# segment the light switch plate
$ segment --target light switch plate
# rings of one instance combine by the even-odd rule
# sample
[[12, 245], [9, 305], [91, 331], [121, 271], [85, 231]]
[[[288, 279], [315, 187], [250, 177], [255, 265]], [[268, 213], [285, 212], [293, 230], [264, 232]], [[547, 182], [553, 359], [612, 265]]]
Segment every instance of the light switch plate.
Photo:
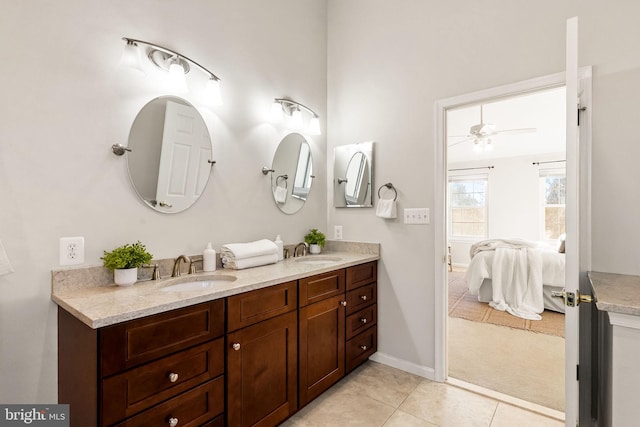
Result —
[[430, 224], [430, 212], [429, 208], [404, 208], [404, 224]]

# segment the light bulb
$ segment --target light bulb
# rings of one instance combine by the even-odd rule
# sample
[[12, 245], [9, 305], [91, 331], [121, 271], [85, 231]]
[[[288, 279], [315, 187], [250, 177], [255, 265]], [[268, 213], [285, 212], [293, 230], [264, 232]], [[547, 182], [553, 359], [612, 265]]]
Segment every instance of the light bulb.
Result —
[[309, 120], [308, 133], [310, 135], [320, 135], [321, 133], [319, 118], [318, 116], [314, 116]]
[[280, 122], [283, 118], [283, 107], [281, 103], [276, 100], [275, 99], [271, 106], [271, 110], [270, 114], [272, 122]]
[[142, 66], [140, 51], [136, 43], [132, 41], [128, 40], [123, 50], [119, 65], [124, 68], [128, 68], [132, 70], [136, 71], [144, 75], [147, 75]]
[[212, 76], [207, 82], [205, 88], [205, 97], [210, 105], [218, 106], [223, 104], [221, 94], [219, 81]]
[[301, 110], [297, 109], [296, 110], [292, 112], [291, 118], [291, 122], [290, 124], [291, 128], [296, 129], [301, 129], [303, 125], [302, 118]]
[[179, 63], [179, 59], [175, 58], [169, 67], [168, 82], [169, 90], [176, 93], [184, 93], [188, 92], [187, 84], [183, 66]]

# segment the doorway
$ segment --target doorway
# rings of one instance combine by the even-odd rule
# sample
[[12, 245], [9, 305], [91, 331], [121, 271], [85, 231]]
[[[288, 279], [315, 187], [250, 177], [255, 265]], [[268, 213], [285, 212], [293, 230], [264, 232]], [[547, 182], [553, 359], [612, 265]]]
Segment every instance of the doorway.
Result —
[[[524, 107], [525, 114], [520, 113], [517, 104], [524, 104], [537, 98], [556, 95], [564, 96], [564, 75], [558, 74], [452, 98], [438, 102], [438, 123], [443, 125], [437, 136], [448, 144], [441, 144], [443, 165], [439, 199], [448, 201], [438, 211], [443, 215], [437, 235], [450, 251], [441, 273], [440, 288], [441, 316], [435, 317], [446, 325], [436, 326], [437, 340], [447, 346], [447, 329], [455, 345], [470, 343], [471, 337], [483, 345], [478, 328], [489, 330], [489, 336], [494, 339], [494, 351], [504, 353], [499, 345], [513, 346], [514, 338], [510, 334], [517, 329], [517, 335], [526, 338], [528, 333], [537, 338], [543, 336], [540, 332], [524, 332], [526, 328], [509, 326], [509, 316], [514, 323], [539, 325], [538, 321], [521, 319], [489, 307], [485, 291], [484, 302], [477, 302], [477, 293], [460, 297], [457, 304], [475, 301], [483, 311], [484, 322], [475, 322], [458, 315], [454, 320], [448, 319], [451, 303], [447, 297], [449, 278], [464, 282], [466, 269], [470, 262], [469, 252], [473, 243], [483, 239], [518, 238], [537, 243], [545, 240], [549, 248], [555, 246], [556, 238], [547, 223], [551, 222], [554, 206], [539, 202], [544, 194], [544, 182], [554, 182], [554, 175], [561, 175], [564, 167], [565, 128], [559, 129], [560, 141], [553, 149], [538, 143], [538, 151], [526, 148], [541, 140], [546, 143], [553, 139], [546, 129], [546, 125], [535, 121], [535, 107]], [[481, 361], [483, 357], [494, 358], [488, 352], [493, 346], [485, 341], [485, 348], [466, 347], [466, 351], [474, 355], [466, 361], [449, 357], [446, 351], [436, 352], [436, 366], [441, 367], [443, 381], [458, 368], [448, 363], [469, 365], [470, 361]], [[477, 214], [482, 210], [475, 206], [452, 213], [450, 202], [455, 199], [466, 201], [482, 199], [492, 202], [484, 206], [484, 217]], [[555, 360], [545, 362], [562, 367], [564, 363], [564, 340], [555, 336]], [[551, 405], [544, 401], [533, 402], [562, 412], [564, 402], [564, 389], [556, 390], [556, 405]], [[565, 101], [562, 97], [553, 114], [561, 119], [566, 116]], [[556, 386], [564, 387], [563, 368], [561, 373], [554, 373]], [[524, 363], [515, 372], [528, 370], [534, 374], [538, 368]], [[511, 347], [512, 359], [526, 363], [527, 354], [516, 356]], [[549, 343], [524, 344], [531, 350], [535, 347], [546, 349]], [[498, 194], [510, 189], [512, 196], [499, 200]], [[506, 369], [500, 369], [491, 379], [504, 378]], [[495, 329], [503, 327], [507, 334], [498, 338]], [[509, 221], [506, 213], [511, 210], [518, 221]], [[522, 398], [508, 389], [497, 392]], [[485, 152], [487, 146], [494, 149], [492, 156]], [[496, 388], [489, 382], [482, 387]], [[497, 365], [510, 362], [508, 357]], [[458, 336], [450, 334], [453, 326]], [[463, 333], [458, 330], [461, 323], [464, 327]], [[514, 378], [505, 377], [507, 383]], [[489, 302], [492, 295], [489, 287]], [[494, 311], [487, 315], [487, 309]]]

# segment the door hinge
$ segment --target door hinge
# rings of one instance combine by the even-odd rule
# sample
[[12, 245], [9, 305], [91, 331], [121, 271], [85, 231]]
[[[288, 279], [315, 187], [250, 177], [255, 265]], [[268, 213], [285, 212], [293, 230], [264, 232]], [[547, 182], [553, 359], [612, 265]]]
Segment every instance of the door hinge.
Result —
[[579, 381], [580, 379], [580, 374], [579, 365], [576, 365], [576, 381]]
[[580, 126], [580, 112], [584, 111], [588, 108], [584, 107], [578, 107], [577, 112], [577, 126]]

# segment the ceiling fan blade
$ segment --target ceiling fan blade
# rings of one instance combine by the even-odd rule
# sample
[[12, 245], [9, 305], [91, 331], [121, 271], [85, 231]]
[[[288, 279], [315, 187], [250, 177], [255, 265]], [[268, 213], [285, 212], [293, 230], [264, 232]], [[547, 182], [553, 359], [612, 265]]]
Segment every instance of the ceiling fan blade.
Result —
[[537, 132], [537, 128], [521, 128], [517, 129], [512, 129], [500, 130], [493, 132], [494, 135], [503, 134], [511, 134], [530, 133]]
[[468, 141], [471, 141], [477, 138], [473, 137], [470, 137], [459, 141], [453, 142], [455, 143], [448, 144], [449, 149], [450, 148]]

